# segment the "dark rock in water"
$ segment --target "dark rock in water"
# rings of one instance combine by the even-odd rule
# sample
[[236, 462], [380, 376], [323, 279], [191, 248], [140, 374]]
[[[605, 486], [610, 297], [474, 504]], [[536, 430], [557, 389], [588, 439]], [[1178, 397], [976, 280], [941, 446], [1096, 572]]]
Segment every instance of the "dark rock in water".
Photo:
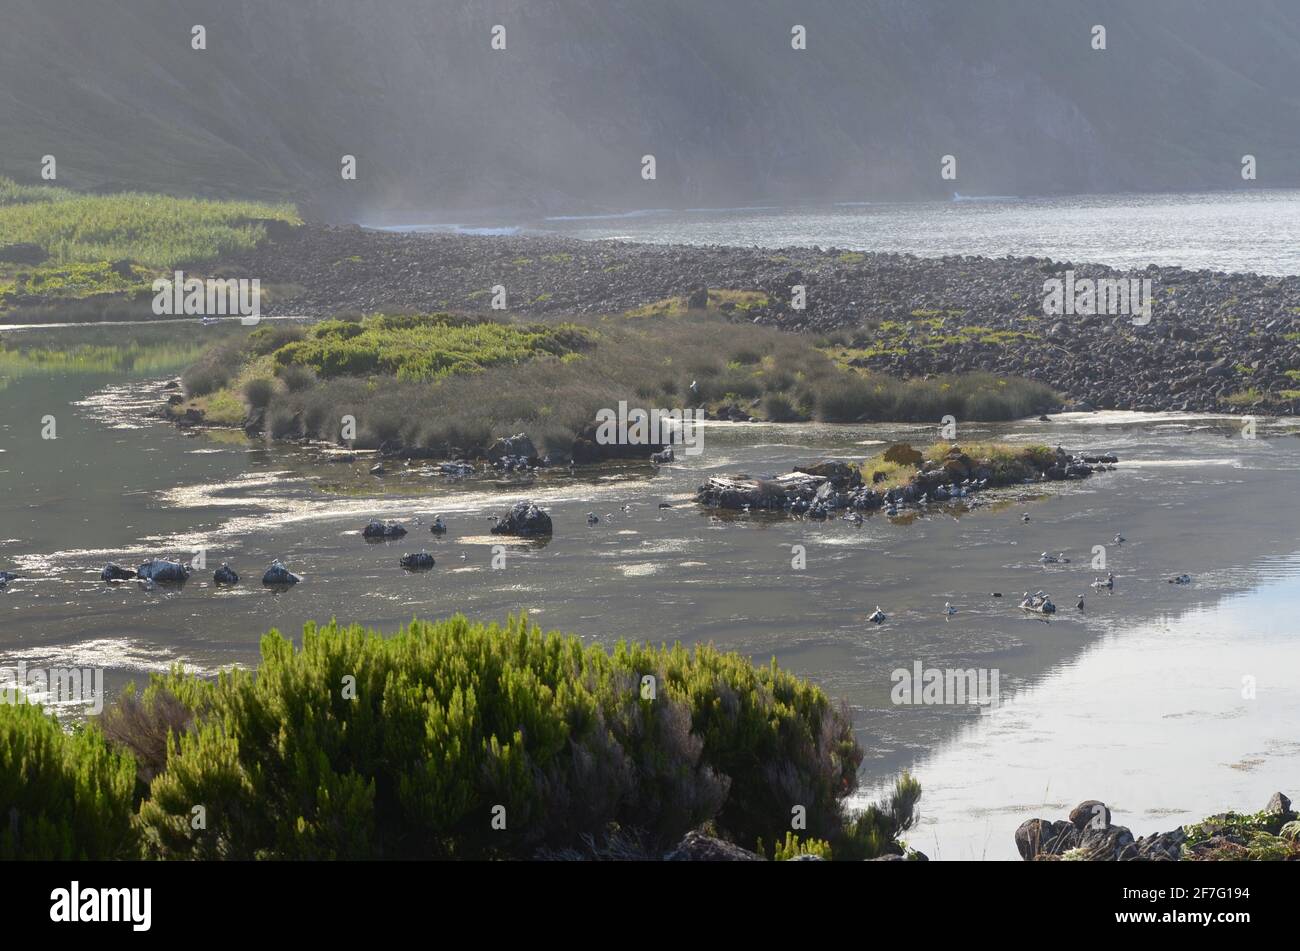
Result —
[[38, 265], [44, 263], [48, 258], [48, 254], [41, 245], [33, 243], [23, 242], [0, 246], [0, 262], [31, 265]]
[[537, 451], [531, 439], [523, 432], [512, 436], [499, 438], [487, 449], [485, 454], [488, 460], [495, 465], [508, 458], [522, 457], [526, 462], [531, 462], [537, 459]]
[[405, 569], [412, 570], [426, 570], [434, 567], [435, 561], [433, 556], [426, 552], [419, 552], [421, 553], [405, 554], [400, 557], [400, 566]]
[[672, 508], [671, 503], [665, 502], [661, 502], [657, 504], [659, 509], [668, 509]]
[[518, 536], [550, 536], [552, 532], [552, 523], [549, 515], [530, 501], [520, 501], [515, 503], [506, 515], [498, 519], [491, 529], [491, 533]]
[[664, 855], [664, 861], [765, 861], [764, 857], [732, 843], [706, 835], [697, 831], [690, 831], [678, 845]]
[[187, 580], [191, 572], [190, 566], [157, 558], [144, 563], [137, 568], [136, 575], [140, 579], [153, 581], [157, 583], [182, 583]]
[[132, 580], [138, 576], [135, 570], [124, 568], [114, 563], [109, 563], [101, 570], [101, 580], [108, 582]]
[[223, 563], [214, 573], [214, 582], [219, 585], [232, 585], [238, 583], [239, 577], [237, 573], [227, 564]]
[[0, 571], [0, 583], [7, 583], [18, 578], [18, 575], [7, 571]]
[[394, 521], [384, 521], [377, 519], [372, 519], [363, 530], [363, 537], [367, 539], [393, 539], [400, 538], [406, 535], [407, 531], [401, 524]]
[[268, 568], [262, 577], [262, 584], [270, 586], [290, 586], [299, 583], [302, 579], [287, 568], [282, 562], [277, 559]]
[[653, 453], [650, 458], [652, 463], [659, 464], [665, 464], [675, 462], [675, 455], [673, 447], [669, 446], [660, 452]]

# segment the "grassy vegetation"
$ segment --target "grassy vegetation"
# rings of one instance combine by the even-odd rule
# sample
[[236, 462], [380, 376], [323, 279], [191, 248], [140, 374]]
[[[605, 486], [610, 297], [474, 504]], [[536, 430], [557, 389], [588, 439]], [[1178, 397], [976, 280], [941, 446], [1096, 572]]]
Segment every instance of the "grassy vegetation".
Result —
[[265, 408], [266, 428], [274, 436], [306, 436], [335, 440], [344, 414], [357, 418], [357, 447], [371, 449], [388, 440], [449, 452], [482, 449], [497, 436], [526, 430], [542, 451], [567, 451], [600, 409], [625, 401], [644, 408], [702, 407], [718, 414], [725, 406], [755, 417], [779, 421], [816, 419], [831, 422], [882, 420], [938, 421], [945, 413], [972, 420], [1008, 419], [1041, 412], [1055, 405], [1056, 395], [1040, 384], [982, 374], [905, 382], [838, 364], [803, 338], [762, 327], [747, 327], [741, 336], [725, 318], [701, 314], [633, 319], [610, 317], [563, 324], [443, 315], [351, 317], [328, 321], [309, 328], [280, 324], [261, 327], [244, 340], [212, 349], [183, 375], [191, 405], [214, 423], [238, 425], [255, 406], [248, 389], [258, 381], [256, 408]]
[[164, 269], [211, 260], [224, 255], [249, 250], [265, 237], [265, 220], [301, 223], [293, 206], [248, 202], [199, 200], [144, 193], [104, 195], [82, 194], [55, 187], [21, 186], [0, 177], [0, 232], [8, 243], [34, 243], [47, 251], [54, 265], [128, 260], [148, 268]]
[[1252, 405], [1266, 398], [1265, 394], [1255, 387], [1251, 387], [1234, 392], [1223, 398], [1223, 401], [1232, 406], [1247, 406]]
[[176, 268], [192, 267], [253, 248], [266, 237], [267, 222], [301, 223], [293, 206], [252, 202], [198, 200], [143, 193], [103, 195], [83, 194], [51, 186], [23, 186], [0, 177], [0, 245], [33, 244], [49, 257], [40, 264], [0, 263], [0, 311], [20, 301], [59, 304], [108, 296], [138, 298], [148, 295], [153, 278]]
[[[767, 306], [769, 299], [766, 294], [760, 291], [733, 289], [709, 289], [708, 294], [708, 310], [737, 310], [742, 312]], [[626, 312], [626, 316], [633, 317], [682, 317], [691, 313], [686, 296], [676, 296], [645, 305]]]
[[[306, 626], [300, 648], [274, 630], [263, 638], [258, 670], [224, 672], [215, 683], [175, 671], [127, 694], [96, 723], [71, 736], [34, 708], [0, 705], [0, 796], [18, 805], [18, 838], [0, 830], [3, 857], [227, 859], [523, 858], [612, 836], [627, 836], [654, 856], [697, 827], [752, 849], [771, 841], [779, 858], [809, 851], [838, 859], [861, 859], [902, 850], [896, 838], [911, 825], [921, 787], [905, 775], [891, 798], [856, 815], [846, 809], [863, 756], [846, 710], [834, 706], [820, 689], [778, 668], [704, 646], [693, 649], [620, 643], [610, 651], [512, 618], [505, 626], [474, 624], [460, 616], [439, 622], [415, 621], [393, 636], [336, 624]], [[806, 809], [807, 832], [798, 839], [786, 835], [795, 804]], [[204, 806], [204, 827], [194, 828], [194, 804]]]
[[970, 443], [959, 446], [948, 441], [939, 441], [923, 449], [916, 449], [904, 443], [891, 446], [861, 464], [863, 480], [884, 489], [901, 487], [910, 482], [918, 469], [945, 468], [957, 483], [968, 477], [973, 466], [987, 469], [991, 483], [997, 485], [1018, 483], [1037, 475], [1055, 459], [1055, 451], [1044, 445], [1015, 445], [1003, 443]]
[[1230, 812], [1186, 827], [1187, 840], [1183, 847], [1183, 858], [1203, 861], [1300, 861], [1300, 822], [1293, 814], [1269, 813], [1241, 814]]

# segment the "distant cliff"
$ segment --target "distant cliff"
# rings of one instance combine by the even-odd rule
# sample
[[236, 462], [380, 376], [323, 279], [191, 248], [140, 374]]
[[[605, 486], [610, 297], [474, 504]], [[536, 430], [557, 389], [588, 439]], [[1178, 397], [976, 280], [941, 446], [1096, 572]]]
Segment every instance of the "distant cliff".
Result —
[[[60, 184], [76, 187], [144, 187], [223, 195], [291, 197], [319, 214], [376, 218], [399, 206], [427, 211], [490, 208], [552, 212], [813, 199], [860, 200], [978, 194], [1032, 194], [1300, 185], [1300, 83], [1300, 5], [1291, 0], [1095, 0], [720, 0], [304, 0], [300, 2], [177, 0], [7, 0], [0, 12], [0, 173], [33, 181], [43, 154], [56, 155]], [[1259, 181], [1245, 184], [1239, 172], [1243, 154], [1257, 156]], [[357, 156], [357, 181], [341, 181], [340, 157]], [[957, 157], [957, 180], [939, 177], [943, 155]], [[1105, 25], [1107, 50], [1092, 50], [1092, 25]], [[194, 24], [206, 27], [206, 50], [190, 48]], [[642, 180], [641, 158], [655, 155], [656, 180]], [[807, 49], [791, 49], [794, 25], [806, 27]], [[492, 27], [505, 26], [506, 49], [491, 50]]]

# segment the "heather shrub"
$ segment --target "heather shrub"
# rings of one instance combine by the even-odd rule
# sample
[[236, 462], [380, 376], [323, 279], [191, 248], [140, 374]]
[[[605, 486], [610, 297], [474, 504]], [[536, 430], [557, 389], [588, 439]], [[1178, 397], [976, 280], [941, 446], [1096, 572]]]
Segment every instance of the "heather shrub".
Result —
[[[570, 848], [618, 829], [632, 830], [648, 850], [662, 849], [705, 822], [744, 846], [781, 841], [795, 803], [807, 808], [809, 837], [835, 842], [849, 829], [842, 802], [854, 789], [861, 756], [847, 718], [819, 689], [771, 665], [756, 667], [737, 654], [619, 643], [610, 653], [512, 618], [505, 626], [473, 624], [459, 616], [438, 623], [416, 621], [390, 638], [358, 627], [307, 625], [300, 650], [275, 631], [263, 638], [260, 669], [225, 673], [201, 695], [206, 711], [195, 731], [174, 734], [170, 756], [139, 813], [150, 855], [168, 858], [528, 858], [541, 850]], [[205, 804], [206, 829], [190, 827], [193, 804]], [[642, 684], [653, 676], [653, 700]]]
[[36, 705], [0, 703], [0, 845], [0, 860], [105, 860], [135, 858], [139, 855], [138, 839], [133, 824], [136, 766], [130, 755], [111, 751], [100, 732], [92, 726], [66, 733], [55, 719]]

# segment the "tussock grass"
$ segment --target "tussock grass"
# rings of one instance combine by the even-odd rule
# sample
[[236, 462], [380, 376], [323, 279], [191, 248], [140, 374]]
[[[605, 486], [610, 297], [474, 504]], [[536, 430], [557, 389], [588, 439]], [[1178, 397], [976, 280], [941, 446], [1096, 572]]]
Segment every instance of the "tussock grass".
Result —
[[275, 382], [255, 391], [266, 406], [272, 433], [336, 440], [343, 415], [357, 418], [357, 446], [371, 449], [388, 440], [449, 452], [482, 448], [498, 436], [525, 430], [543, 451], [567, 451], [600, 409], [616, 407], [621, 399], [643, 409], [736, 407], [747, 414], [778, 421], [938, 420], [948, 412], [964, 419], [1002, 419], [1050, 408], [1057, 398], [1046, 386], [990, 376], [905, 382], [839, 365], [804, 338], [750, 325], [737, 335], [735, 325], [716, 315], [647, 318], [603, 317], [559, 323], [525, 322], [484, 316], [403, 314], [329, 320], [306, 329], [285, 325], [259, 327], [242, 345], [213, 349], [184, 374], [187, 389], [214, 422], [228, 422], [238, 406], [249, 405], [248, 386], [257, 377]]

